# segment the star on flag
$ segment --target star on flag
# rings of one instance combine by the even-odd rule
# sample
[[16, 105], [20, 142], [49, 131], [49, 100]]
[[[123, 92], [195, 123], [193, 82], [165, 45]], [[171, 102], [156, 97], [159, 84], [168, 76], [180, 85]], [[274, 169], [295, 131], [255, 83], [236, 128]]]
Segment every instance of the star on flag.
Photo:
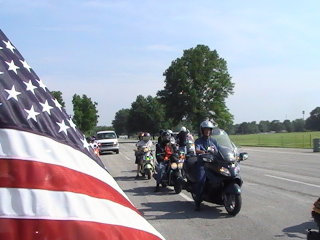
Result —
[[64, 120], [62, 120], [61, 123], [57, 122], [56, 122], [59, 126], [60, 127], [59, 132], [63, 132], [62, 131], [67, 135], [67, 129], [69, 128], [71, 128], [66, 125], [65, 124]]
[[31, 71], [30, 70], [31, 68], [25, 60], [21, 60], [19, 61], [23, 64], [23, 68], [24, 66], [30, 73]]
[[52, 107], [48, 104], [48, 100], [46, 100], [45, 103], [41, 103], [40, 101], [40, 103], [42, 106], [43, 107], [42, 112], [47, 112], [50, 116], [51, 112], [50, 113], [51, 109], [53, 109], [53, 107]]
[[25, 109], [26, 112], [28, 113], [27, 120], [30, 119], [34, 119], [32, 120], [37, 121], [36, 116], [40, 114], [37, 112], [35, 112], [33, 105], [29, 110]]
[[54, 102], [56, 107], [59, 108], [60, 112], [62, 107], [61, 105], [58, 101], [57, 99], [53, 99]]
[[30, 79], [28, 83], [24, 82], [24, 83], [27, 87], [26, 90], [29, 91], [30, 91], [35, 95], [34, 89], [38, 88], [37, 87], [33, 85], [31, 80]]
[[11, 50], [13, 54], [14, 52], [15, 47], [12, 45], [10, 41], [2, 41], [5, 43], [6, 47], [6, 48], [10, 49], [10, 52]]
[[19, 67], [15, 65], [13, 60], [10, 62], [6, 62], [9, 67], [8, 70], [12, 70], [13, 71], [17, 74], [17, 69], [21, 69]]
[[15, 86], [13, 85], [11, 89], [12, 90], [6, 89], [4, 90], [9, 94], [7, 98], [7, 100], [11, 100], [9, 99], [14, 98], [17, 102], [18, 100], [17, 96], [21, 94], [22, 93], [15, 90]]

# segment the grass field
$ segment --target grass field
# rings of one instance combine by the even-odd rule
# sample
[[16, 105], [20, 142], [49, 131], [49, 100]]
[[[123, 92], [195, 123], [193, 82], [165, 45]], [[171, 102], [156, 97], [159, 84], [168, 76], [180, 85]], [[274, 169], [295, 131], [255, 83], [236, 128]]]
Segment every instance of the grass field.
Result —
[[258, 134], [236, 135], [230, 135], [230, 137], [235, 144], [239, 146], [252, 146], [273, 147], [296, 148], [313, 148], [313, 139], [320, 138], [320, 132], [296, 132], [294, 133], [274, 133]]

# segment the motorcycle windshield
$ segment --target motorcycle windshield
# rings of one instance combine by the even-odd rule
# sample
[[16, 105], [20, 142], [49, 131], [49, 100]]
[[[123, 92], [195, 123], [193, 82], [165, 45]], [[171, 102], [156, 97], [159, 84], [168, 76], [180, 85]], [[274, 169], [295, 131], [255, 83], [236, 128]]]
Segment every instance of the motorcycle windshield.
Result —
[[218, 149], [219, 153], [223, 159], [223, 160], [231, 162], [234, 162], [236, 159], [237, 151], [235, 146], [230, 139], [227, 133], [223, 130], [218, 128], [214, 128], [212, 132], [212, 137], [217, 140], [218, 145]]

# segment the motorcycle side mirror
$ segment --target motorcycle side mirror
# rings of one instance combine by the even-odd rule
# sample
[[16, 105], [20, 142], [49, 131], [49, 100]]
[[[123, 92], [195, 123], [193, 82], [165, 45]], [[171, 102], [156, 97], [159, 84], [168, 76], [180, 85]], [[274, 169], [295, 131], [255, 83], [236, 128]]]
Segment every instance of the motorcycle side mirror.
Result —
[[243, 161], [247, 159], [248, 159], [248, 153], [247, 152], [243, 152], [239, 154], [239, 161]]

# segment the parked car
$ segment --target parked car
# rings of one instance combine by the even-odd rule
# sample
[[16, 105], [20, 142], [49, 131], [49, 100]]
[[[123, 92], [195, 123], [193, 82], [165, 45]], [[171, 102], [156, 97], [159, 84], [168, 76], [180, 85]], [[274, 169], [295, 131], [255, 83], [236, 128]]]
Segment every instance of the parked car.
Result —
[[112, 151], [116, 153], [117, 154], [119, 154], [119, 144], [117, 134], [113, 131], [98, 131], [96, 135], [96, 140], [100, 145], [100, 154], [107, 151]]

